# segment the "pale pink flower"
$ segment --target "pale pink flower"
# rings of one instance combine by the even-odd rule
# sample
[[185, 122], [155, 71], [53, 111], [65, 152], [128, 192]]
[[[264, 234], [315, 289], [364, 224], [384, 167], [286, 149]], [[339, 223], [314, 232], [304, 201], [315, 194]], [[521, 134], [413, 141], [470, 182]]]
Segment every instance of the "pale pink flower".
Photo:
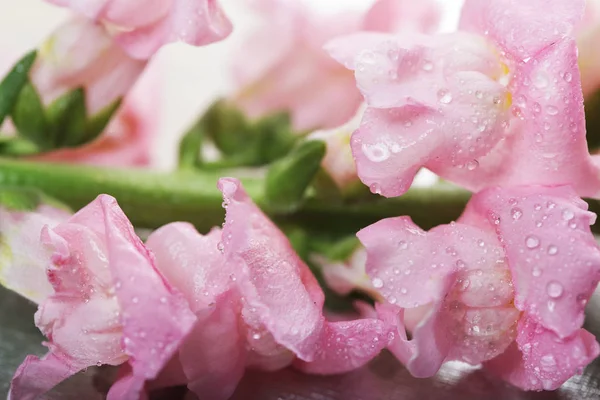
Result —
[[[485, 367], [515, 385], [526, 390], [554, 390], [588, 364], [600, 353], [600, 347], [593, 336], [582, 328], [585, 306], [600, 279], [600, 251], [590, 230], [596, 215], [587, 211], [587, 206], [570, 187], [520, 187], [508, 189], [492, 188], [474, 195], [458, 222], [423, 231], [407, 217], [385, 219], [362, 230], [357, 235], [368, 251], [367, 270], [373, 283], [387, 302], [377, 307], [380, 315], [389, 322], [397, 325], [399, 333], [389, 348], [407, 367], [417, 377], [433, 376], [444, 361], [458, 360], [475, 365], [483, 363]], [[408, 341], [405, 329], [405, 312], [424, 315], [415, 328], [411, 327], [412, 339]]]
[[533, 184], [555, 185], [571, 184], [581, 196], [600, 197], [600, 175], [587, 150], [582, 92], [577, 60], [577, 49], [572, 35], [583, 14], [584, 0], [537, 0], [524, 3], [516, 0], [479, 1], [467, 0], [463, 9], [459, 32], [434, 36], [377, 34], [364, 32], [336, 39], [327, 45], [333, 57], [354, 71], [357, 84], [369, 106], [361, 126], [353, 136], [352, 146], [360, 178], [372, 191], [389, 197], [403, 194], [409, 187], [417, 171], [424, 166], [441, 176], [474, 191], [493, 185], [503, 186]]
[[363, 99], [355, 87], [352, 74], [333, 61], [323, 49], [323, 45], [332, 38], [364, 29], [394, 31], [417, 29], [432, 31], [437, 27], [439, 16], [436, 2], [428, 0], [419, 3], [403, 0], [379, 0], [368, 13], [349, 11], [332, 15], [323, 15], [309, 8], [306, 3], [281, 0], [264, 0], [258, 2], [258, 9], [263, 19], [261, 28], [252, 34], [239, 50], [233, 64], [235, 82], [239, 90], [232, 100], [237, 105], [251, 118], [258, 118], [276, 112], [290, 112], [294, 130], [301, 132], [317, 129], [328, 129], [344, 124], [355, 114]]
[[146, 380], [155, 378], [177, 349], [181, 341], [193, 327], [196, 319], [182, 296], [166, 282], [155, 267], [153, 257], [135, 234], [131, 225], [112, 197], [103, 194], [93, 202], [65, 221], [51, 226], [43, 226], [41, 233], [41, 243], [51, 255], [37, 260], [38, 264], [46, 267], [47, 279], [53, 290], [40, 304], [34, 321], [48, 339], [46, 345], [50, 351], [43, 357], [28, 356], [16, 372], [11, 385], [11, 399], [32, 399], [46, 392], [68, 377], [90, 366], [103, 364], [116, 365], [128, 362], [129, 373], [122, 376], [109, 392], [109, 399], [139, 399]]
[[179, 363], [171, 367], [182, 372], [179, 381], [172, 378], [174, 371], [164, 371], [171, 376], [164, 384], [184, 383], [199, 396], [214, 399], [226, 399], [231, 395], [246, 368], [276, 370], [292, 364], [305, 372], [322, 374], [339, 373], [351, 370], [367, 363], [389, 342], [389, 326], [377, 319], [367, 319], [333, 322], [326, 320], [323, 314], [324, 295], [312, 273], [296, 254], [285, 236], [251, 201], [236, 179], [220, 179], [219, 186], [224, 196], [227, 213], [223, 230], [215, 229], [205, 236], [199, 235], [192, 226], [186, 223], [170, 224], [153, 233], [146, 244], [156, 254], [157, 264], [169, 282], [183, 292], [199, 321], [196, 328], [182, 345], [178, 354]]
[[64, 7], [68, 7], [94, 21], [103, 23], [113, 31], [116, 40], [120, 45], [131, 57], [139, 59], [148, 59], [164, 45], [174, 42], [182, 42], [197, 46], [204, 45], [221, 40], [228, 36], [232, 30], [232, 25], [223, 12], [216, 0], [63, 0], [46, 0], [52, 3]]
[[52, 285], [45, 278], [46, 261], [52, 255], [50, 250], [40, 246], [40, 232], [44, 226], [54, 227], [60, 223], [68, 219], [70, 215], [67, 211], [47, 205], [41, 205], [33, 212], [10, 211], [0, 206], [0, 284], [5, 287], [38, 304], [53, 293]]

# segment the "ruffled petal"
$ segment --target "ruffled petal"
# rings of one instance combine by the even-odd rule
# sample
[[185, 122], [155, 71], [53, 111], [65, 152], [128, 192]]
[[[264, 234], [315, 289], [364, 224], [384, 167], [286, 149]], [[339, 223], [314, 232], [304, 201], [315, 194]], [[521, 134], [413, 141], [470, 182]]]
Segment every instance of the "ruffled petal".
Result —
[[464, 4], [459, 29], [487, 35], [501, 48], [517, 59], [524, 60], [534, 56], [546, 47], [573, 33], [583, 17], [585, 5], [585, 0], [532, 0], [525, 2], [517, 0], [497, 0], [493, 1], [473, 0], [466, 0]]
[[116, 40], [132, 57], [140, 59], [148, 59], [164, 45], [179, 41], [196, 46], [206, 45], [226, 38], [231, 32], [233, 28], [231, 23], [222, 10], [216, 0], [174, 0], [168, 14], [154, 23], [129, 32], [125, 32], [118, 35]]
[[568, 379], [574, 375], [581, 373], [583, 369], [600, 354], [600, 347], [593, 335], [584, 329], [576, 330], [572, 336], [562, 339], [529, 318], [523, 318], [519, 323], [516, 343], [500, 356], [484, 364], [487, 369], [514, 385], [525, 390], [556, 390]]
[[41, 359], [32, 355], [27, 356], [15, 373], [11, 382], [11, 387], [9, 395], [9, 399], [16, 400], [33, 400], [38, 399], [40, 395], [47, 392], [64, 380], [75, 374], [88, 366], [76, 364], [75, 360], [66, 358], [61, 355], [57, 355], [56, 352], [50, 352]]
[[478, 213], [487, 217], [502, 238], [516, 292], [515, 305], [518, 309], [525, 311], [531, 320], [554, 332], [561, 338], [570, 337], [582, 326], [585, 306], [600, 279], [600, 250], [590, 230], [590, 226], [595, 220], [595, 214], [586, 211], [588, 206], [568, 187], [547, 188], [537, 187], [525, 187], [514, 189], [489, 189], [474, 196], [472, 202]]
[[323, 292], [309, 269], [299, 258], [293, 250], [288, 240], [279, 230], [251, 201], [237, 180], [229, 178], [219, 179], [219, 188], [223, 193], [224, 201], [227, 206], [226, 220], [223, 230], [223, 243], [226, 262], [237, 266], [234, 276], [247, 303], [248, 307], [254, 309], [262, 322], [278, 343], [291, 350], [301, 359], [311, 360], [314, 356], [314, 345], [319, 338], [319, 333], [324, 321], [321, 311], [324, 300]]
[[587, 150], [583, 100], [577, 64], [577, 50], [573, 40], [565, 39], [551, 46], [527, 63], [521, 65], [513, 83], [513, 113], [519, 117], [513, 120], [510, 134], [486, 155], [478, 158], [478, 166], [472, 170], [442, 167], [433, 168], [438, 174], [467, 188], [476, 191], [492, 185], [510, 186], [535, 184], [552, 185], [568, 184], [573, 186], [581, 196], [600, 197], [600, 170], [593, 162]]
[[348, 372], [364, 365], [371, 360], [385, 348], [393, 336], [391, 326], [381, 319], [361, 319], [350, 321], [327, 322], [322, 332], [313, 361], [309, 362], [298, 360], [294, 363], [295, 367], [306, 373], [319, 374], [336, 374]]
[[52, 294], [52, 287], [46, 278], [46, 268], [50, 261], [50, 252], [39, 245], [42, 228], [47, 225], [53, 227], [69, 217], [69, 212], [45, 206], [32, 213], [11, 212], [0, 207], [0, 283], [5, 287], [38, 304]]
[[[136, 399], [146, 380], [154, 379], [163, 367], [171, 358], [194, 325], [196, 319], [182, 295], [170, 287], [155, 267], [153, 258], [141, 241], [135, 234], [133, 228], [113, 198], [102, 195], [97, 203], [104, 216], [104, 226], [109, 253], [108, 264], [115, 283], [116, 295], [122, 311], [121, 321], [123, 325], [123, 349], [129, 355], [134, 377], [127, 395], [123, 395], [123, 399]], [[84, 219], [89, 216], [79, 213], [78, 218]], [[90, 207], [86, 212], [93, 213], [94, 209]], [[152, 294], [148, 295], [151, 287]]]
[[152, 233], [148, 238], [145, 245], [154, 253], [157, 268], [172, 286], [177, 288], [186, 298], [191, 308], [195, 312], [215, 303], [217, 296], [227, 291], [233, 283], [231, 279], [232, 269], [224, 263], [224, 255], [218, 251], [218, 245], [221, 240], [221, 230], [216, 228], [206, 235], [200, 235], [190, 223], [177, 222], [163, 226]]

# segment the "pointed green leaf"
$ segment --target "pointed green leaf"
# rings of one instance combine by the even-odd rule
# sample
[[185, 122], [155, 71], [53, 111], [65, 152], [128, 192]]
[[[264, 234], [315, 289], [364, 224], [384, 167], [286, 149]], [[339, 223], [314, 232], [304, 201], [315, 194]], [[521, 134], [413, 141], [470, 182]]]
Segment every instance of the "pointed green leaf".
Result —
[[181, 169], [198, 167], [202, 164], [201, 149], [203, 141], [204, 131], [204, 124], [203, 124], [202, 118], [192, 125], [184, 135], [179, 144], [179, 168]]
[[55, 147], [64, 147], [77, 146], [85, 135], [86, 123], [86, 118], [85, 93], [83, 88], [79, 88], [68, 92], [57, 99], [46, 109], [46, 113], [53, 135], [53, 142]]
[[19, 60], [15, 65], [0, 83], [0, 125], [2, 124], [6, 116], [9, 115], [12, 110], [21, 90], [28, 80], [28, 75], [37, 55], [37, 51], [32, 51]]
[[96, 139], [104, 130], [114, 115], [121, 105], [122, 99], [120, 98], [105, 107], [97, 113], [89, 118], [86, 124], [85, 135], [79, 143], [76, 144], [80, 145], [91, 142]]
[[44, 108], [40, 97], [37, 91], [29, 81], [23, 87], [14, 106], [11, 114], [11, 118], [17, 130], [19, 135], [24, 137], [30, 140], [41, 148], [51, 148], [51, 143], [49, 135], [49, 126], [46, 120]]
[[275, 209], [285, 212], [290, 212], [298, 208], [301, 204], [307, 189], [312, 182], [320, 167], [321, 162], [326, 153], [326, 146], [323, 141], [311, 140], [302, 143], [295, 149], [286, 156], [272, 165], [267, 172], [265, 193], [268, 204]]

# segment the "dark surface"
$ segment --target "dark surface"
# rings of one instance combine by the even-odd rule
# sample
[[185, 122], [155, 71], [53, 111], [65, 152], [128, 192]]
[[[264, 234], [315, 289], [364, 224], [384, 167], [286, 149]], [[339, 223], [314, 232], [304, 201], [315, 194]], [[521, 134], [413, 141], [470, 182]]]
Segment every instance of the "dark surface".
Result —
[[[366, 367], [344, 375], [325, 377], [307, 376], [290, 369], [272, 373], [248, 371], [232, 400], [430, 400], [504, 400], [585, 400], [600, 399], [600, 359], [589, 366], [583, 376], [574, 377], [559, 390], [554, 392], [531, 393], [522, 392], [499, 381], [477, 369], [456, 363], [447, 363], [434, 379], [414, 379], [389, 353], [384, 353]], [[44, 349], [41, 345], [42, 336], [32, 324], [35, 306], [0, 287], [0, 398], [5, 398], [13, 372], [27, 354], [44, 354]], [[63, 384], [46, 398], [66, 400], [86, 399], [93, 400], [104, 398], [102, 394], [91, 395], [88, 388], [95, 387], [104, 393], [109, 386], [110, 376], [115, 370], [90, 368], [87, 372]], [[587, 326], [597, 336], [600, 332], [600, 300], [595, 296], [590, 303]], [[157, 396], [152, 396], [152, 400], [185, 398], [189, 400], [196, 398], [180, 389], [176, 389]]]

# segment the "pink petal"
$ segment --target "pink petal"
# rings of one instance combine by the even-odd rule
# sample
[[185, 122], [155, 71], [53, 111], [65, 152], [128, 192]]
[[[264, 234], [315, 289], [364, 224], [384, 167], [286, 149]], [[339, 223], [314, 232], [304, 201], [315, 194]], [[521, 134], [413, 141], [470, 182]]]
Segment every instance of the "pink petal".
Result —
[[595, 214], [586, 211], [588, 206], [568, 187], [549, 188], [533, 187], [525, 187], [511, 190], [491, 189], [475, 195], [472, 203], [480, 215], [486, 215], [495, 224], [498, 234], [502, 238], [516, 291], [515, 306], [528, 314], [529, 318], [555, 333], [561, 338], [566, 338], [578, 330], [583, 323], [585, 306], [600, 278], [600, 250], [590, 230], [590, 226], [595, 220]]
[[574, 41], [568, 39], [555, 44], [548, 48], [529, 62], [520, 66], [519, 74], [515, 78], [516, 92], [513, 93], [513, 101], [522, 120], [514, 120], [510, 135], [487, 155], [478, 159], [478, 167], [473, 170], [440, 167], [434, 170], [442, 176], [475, 191], [494, 185], [506, 186], [532, 184], [554, 185], [571, 184], [581, 196], [596, 197], [600, 195], [600, 174], [588, 152], [585, 135], [585, 126], [583, 100], [577, 64], [577, 52]]
[[[514, 0], [497, 0], [493, 1], [473, 0], [466, 0], [464, 4], [460, 24], [460, 29], [487, 35], [501, 48], [519, 60], [524, 60], [535, 55], [546, 47], [573, 33], [583, 16], [585, 5], [585, 0], [532, 0], [525, 2]], [[543, 9], [547, 12], [539, 12]]]
[[404, 322], [405, 310], [390, 304], [377, 305], [377, 312], [384, 321], [396, 327], [397, 331], [395, 336], [388, 348], [406, 367], [414, 377], [429, 377], [435, 375], [450, 352], [453, 345], [452, 337], [448, 333], [449, 323], [448, 314], [443, 312], [444, 304], [443, 299], [447, 292], [454, 283], [454, 274], [450, 274], [443, 278], [442, 286], [432, 303], [433, 305], [423, 319], [416, 327], [413, 332], [413, 339], [408, 341]]
[[40, 395], [46, 393], [61, 382], [88, 366], [86, 365], [79, 365], [73, 360], [58, 354], [55, 352], [50, 352], [41, 359], [33, 355], [27, 356], [23, 363], [18, 368], [11, 382], [11, 387], [9, 395], [9, 399], [22, 400], [31, 400], [38, 399]]
[[395, 37], [387, 33], [367, 32], [359, 32], [333, 38], [325, 44], [324, 48], [332, 58], [349, 69], [354, 70], [357, 68], [357, 59], [363, 52], [373, 48], [387, 41], [392, 41]]
[[[142, 387], [145, 381], [156, 377], [162, 368], [177, 350], [180, 344], [193, 327], [196, 319], [184, 298], [167, 284], [154, 265], [153, 258], [134, 232], [133, 228], [113, 198], [101, 195], [95, 205], [75, 215], [77, 220], [88, 220], [101, 211], [104, 218], [104, 226], [109, 256], [109, 267], [115, 283], [116, 295], [122, 310], [123, 338], [123, 346], [130, 359], [135, 382], [131, 383], [131, 391], [124, 398], [136, 399], [139, 394], [138, 389]], [[148, 295], [148, 288], [152, 288], [152, 296]]]
[[202, 310], [210, 304], [214, 304], [216, 297], [225, 292], [232, 286], [233, 282], [230, 277], [232, 269], [224, 263], [224, 256], [216, 249], [221, 240], [221, 230], [216, 228], [206, 235], [200, 235], [190, 223], [177, 222], [163, 226], [152, 233], [148, 238], [145, 245], [154, 253], [157, 268], [167, 280], [171, 286], [176, 287], [186, 298], [193, 311]]
[[530, 319], [525, 317], [519, 322], [516, 344], [499, 357], [485, 364], [486, 368], [519, 388], [526, 390], [556, 390], [568, 379], [574, 375], [582, 372], [583, 368], [597, 357], [600, 353], [600, 347], [592, 334], [583, 329], [576, 330], [573, 335], [567, 338], [561, 339], [552, 332], [544, 328]]
[[371, 31], [394, 32], [394, 33], [405, 32], [415, 32], [432, 33], [438, 29], [441, 15], [440, 4], [433, 0], [426, 0], [417, 2], [410, 0], [377, 0], [365, 17], [365, 29]]
[[227, 292], [217, 298], [214, 304], [198, 313], [198, 323], [187, 339], [183, 343], [179, 352], [179, 357], [188, 381], [188, 388], [198, 396], [218, 400], [228, 399], [234, 391], [244, 372], [246, 357], [246, 343], [241, 335], [242, 326], [240, 326], [239, 309], [236, 298], [239, 294], [232, 292]]
[[321, 335], [320, 342], [316, 344], [317, 348], [314, 360], [310, 362], [298, 360], [294, 363], [295, 367], [307, 373], [320, 374], [335, 374], [348, 372], [364, 365], [375, 357], [389, 342], [393, 336], [390, 325], [379, 319], [361, 319], [350, 321], [327, 322]]
[[223, 12], [216, 0], [174, 0], [167, 16], [154, 23], [129, 32], [120, 33], [117, 37], [117, 41], [132, 57], [140, 59], [148, 59], [164, 45], [179, 41], [196, 46], [206, 45], [226, 38], [232, 32], [232, 25]]
[[279, 230], [250, 200], [238, 180], [230, 178], [221, 178], [218, 185], [224, 196], [224, 201], [227, 206], [226, 220], [223, 230], [223, 243], [226, 262], [236, 266], [235, 278], [249, 307], [255, 309], [259, 318], [278, 343], [291, 350], [300, 358], [309, 361], [314, 357], [314, 345], [319, 339], [319, 333], [323, 323], [321, 311], [324, 299], [322, 291], [309, 269], [299, 258], [293, 250], [288, 240]]
[[[441, 288], [448, 274], [457, 269], [475, 270], [496, 264], [504, 255], [497, 243], [497, 239], [489, 233], [461, 224], [439, 226], [425, 233], [407, 217], [386, 218], [360, 231], [356, 234], [367, 250], [367, 273], [372, 278], [373, 285], [389, 302], [404, 308], [412, 308], [427, 304], [438, 299]], [[472, 306], [482, 306], [477, 303]]]
[[45, 225], [53, 226], [68, 218], [69, 212], [45, 206], [39, 208], [34, 212], [12, 212], [0, 207], [0, 283], [5, 287], [17, 293], [38, 304], [52, 293], [52, 287], [46, 278], [45, 270], [50, 260], [50, 253], [40, 245], [40, 233]]

